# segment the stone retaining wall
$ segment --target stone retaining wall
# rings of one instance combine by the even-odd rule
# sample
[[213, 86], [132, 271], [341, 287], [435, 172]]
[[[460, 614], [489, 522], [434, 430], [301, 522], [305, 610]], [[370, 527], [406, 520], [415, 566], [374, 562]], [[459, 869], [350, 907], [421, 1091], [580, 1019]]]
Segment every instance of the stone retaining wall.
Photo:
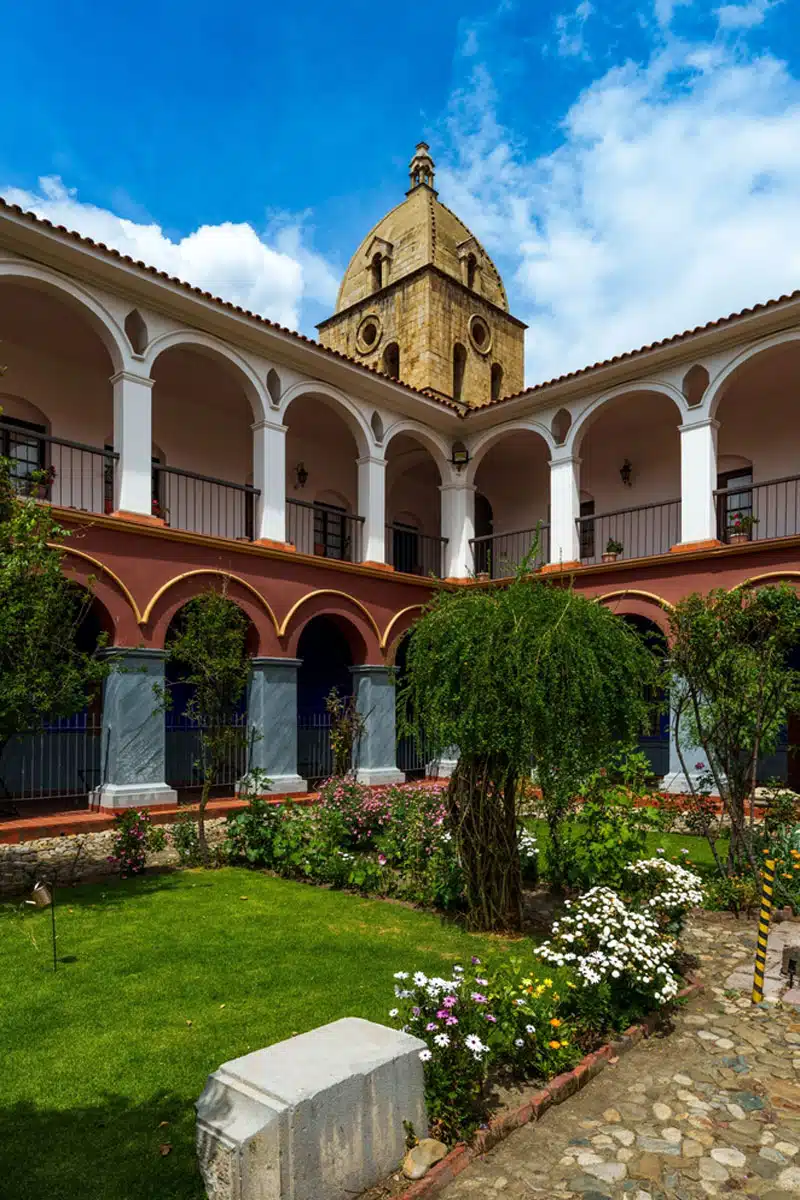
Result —
[[[117, 869], [107, 860], [111, 853], [115, 835], [112, 830], [100, 832], [77, 833], [10, 844], [0, 844], [0, 896], [15, 896], [30, 891], [37, 879], [44, 878], [62, 886], [117, 875]], [[148, 866], [165, 867], [179, 864], [179, 857], [170, 840], [172, 825], [159, 826], [167, 834], [168, 847], [163, 851], [148, 857]], [[206, 820], [207, 839], [212, 846], [224, 840], [225, 817]]]

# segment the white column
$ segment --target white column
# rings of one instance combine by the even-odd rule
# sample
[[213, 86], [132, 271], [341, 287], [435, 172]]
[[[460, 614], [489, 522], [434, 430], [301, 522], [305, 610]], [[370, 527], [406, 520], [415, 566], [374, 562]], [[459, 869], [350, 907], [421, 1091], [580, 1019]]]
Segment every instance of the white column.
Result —
[[285, 544], [286, 540], [286, 512], [285, 491], [286, 469], [286, 449], [285, 438], [287, 427], [281, 423], [264, 420], [253, 424], [253, 472], [254, 484], [261, 492], [256, 508], [255, 539]]
[[119, 456], [115, 474], [115, 510], [152, 517], [152, 379], [123, 371], [112, 376], [113, 395], [114, 448]]
[[361, 562], [386, 563], [385, 538], [385, 483], [386, 463], [385, 459], [367, 455], [357, 460], [358, 470], [358, 514], [363, 517]]
[[580, 514], [580, 459], [575, 456], [550, 461], [550, 564], [572, 564], [580, 561], [580, 545], [577, 521]]
[[713, 494], [717, 478], [717, 441], [718, 421], [707, 418], [679, 427], [681, 442], [681, 544], [713, 541], [717, 540], [716, 514]]
[[475, 486], [459, 480], [440, 485], [441, 501], [441, 523], [442, 537], [447, 539], [445, 555], [445, 577], [450, 578], [467, 578], [474, 573], [473, 555], [470, 541], [474, 536]]

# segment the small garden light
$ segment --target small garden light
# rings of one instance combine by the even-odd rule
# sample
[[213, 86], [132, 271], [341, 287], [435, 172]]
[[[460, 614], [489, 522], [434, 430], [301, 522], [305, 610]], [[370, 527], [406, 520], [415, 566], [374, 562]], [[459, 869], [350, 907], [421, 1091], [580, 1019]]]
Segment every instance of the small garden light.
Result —
[[51, 907], [51, 913], [53, 964], [53, 971], [57, 971], [56, 929], [55, 906], [55, 887], [53, 883], [49, 885], [39, 879], [34, 886], [30, 899], [26, 901], [26, 904], [41, 908]]

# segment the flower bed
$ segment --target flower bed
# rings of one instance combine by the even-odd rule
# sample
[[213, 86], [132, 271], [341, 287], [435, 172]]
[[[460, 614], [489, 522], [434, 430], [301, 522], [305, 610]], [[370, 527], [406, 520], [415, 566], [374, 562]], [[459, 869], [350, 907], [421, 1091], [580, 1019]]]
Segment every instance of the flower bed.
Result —
[[474, 959], [468, 967], [454, 967], [451, 979], [427, 978], [423, 972], [398, 972], [395, 976], [396, 1007], [390, 1009], [389, 1018], [427, 1043], [420, 1056], [425, 1066], [426, 1097], [432, 1134], [448, 1142], [470, 1138], [490, 1117], [490, 1080], [546, 1080], [558, 1077], [609, 1035], [624, 1029], [673, 1001], [681, 993], [679, 936], [688, 908], [702, 899], [701, 879], [679, 866], [657, 859], [631, 863], [629, 870], [635, 888], [627, 901], [608, 888], [594, 888], [574, 902], [567, 902], [565, 914], [553, 924], [549, 941], [518, 956], [512, 954], [489, 966]]

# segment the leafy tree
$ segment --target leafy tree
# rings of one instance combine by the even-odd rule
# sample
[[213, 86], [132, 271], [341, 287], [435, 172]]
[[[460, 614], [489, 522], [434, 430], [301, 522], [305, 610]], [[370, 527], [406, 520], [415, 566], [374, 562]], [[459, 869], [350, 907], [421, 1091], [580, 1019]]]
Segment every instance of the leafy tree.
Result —
[[519, 929], [521, 912], [516, 800], [518, 783], [536, 769], [551, 837], [551, 874], [564, 876], [563, 824], [587, 776], [604, 765], [620, 744], [629, 745], [644, 724], [648, 711], [646, 688], [654, 682], [654, 657], [632, 629], [605, 607], [551, 582], [525, 576], [526, 563], [508, 587], [486, 589], [466, 588], [437, 595], [411, 633], [401, 702], [403, 727], [429, 743], [438, 752], [457, 746], [460, 757], [448, 791], [448, 804], [466, 880], [470, 927], [486, 929]]
[[98, 655], [107, 640], [101, 635], [95, 648], [81, 648], [79, 633], [91, 605], [91, 594], [71, 583], [62, 570], [63, 550], [58, 547], [70, 534], [57, 523], [49, 507], [16, 494], [9, 460], [0, 458], [0, 754], [11, 737], [41, 729], [45, 721], [79, 712], [97, 692], [111, 665]]
[[758, 869], [753, 842], [754, 799], [759, 758], [773, 753], [788, 712], [800, 706], [800, 672], [793, 668], [793, 656], [800, 641], [800, 598], [790, 585], [782, 584], [753, 590], [713, 591], [707, 595], [693, 594], [680, 601], [671, 614], [671, 644], [670, 657], [672, 718], [683, 771], [694, 793], [696, 764], [685, 763], [685, 746], [698, 744], [703, 750], [707, 770], [732, 826], [728, 863], [720, 863], [713, 836], [708, 838], [719, 866], [729, 873]]
[[168, 661], [176, 665], [178, 680], [189, 687], [189, 696], [183, 714], [197, 725], [199, 732], [202, 785], [197, 817], [199, 849], [201, 860], [207, 861], [208, 849], [205, 831], [205, 813], [211, 793], [230, 757], [247, 744], [247, 729], [237, 721], [238, 707], [248, 682], [250, 665], [247, 649], [247, 619], [240, 609], [223, 593], [211, 590], [189, 602], [182, 611], [176, 630], [167, 647]]
[[326, 697], [325, 702], [326, 709], [331, 718], [331, 746], [333, 758], [333, 776], [342, 778], [354, 768], [354, 758], [359, 742], [365, 731], [366, 725], [364, 717], [357, 709], [355, 696], [341, 697], [334, 686]]

